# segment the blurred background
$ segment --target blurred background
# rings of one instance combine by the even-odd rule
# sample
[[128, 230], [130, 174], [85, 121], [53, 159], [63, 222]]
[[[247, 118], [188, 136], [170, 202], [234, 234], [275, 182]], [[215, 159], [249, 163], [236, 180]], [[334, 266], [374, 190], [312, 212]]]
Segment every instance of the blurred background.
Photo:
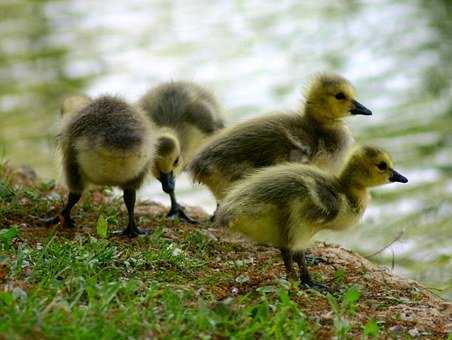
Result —
[[[320, 71], [332, 71], [344, 75], [356, 86], [359, 100], [375, 113], [372, 117], [350, 117], [348, 121], [358, 141], [375, 143], [388, 149], [394, 157], [397, 168], [411, 180], [407, 185], [393, 184], [374, 191], [372, 204], [360, 226], [348, 233], [320, 235], [319, 239], [333, 241], [366, 255], [375, 252], [401, 235], [400, 239], [372, 259], [401, 275], [421, 281], [440, 295], [452, 297], [452, 3], [448, 1], [320, 1], [302, 2], [297, 0], [263, 1], [238, 0], [233, 1], [183, 0], [38, 1], [2, 0], [0, 4], [0, 157], [14, 165], [30, 164], [43, 178], [58, 178], [58, 168], [55, 161], [55, 137], [61, 98], [67, 94], [84, 93], [93, 96], [105, 93], [119, 94], [134, 102], [150, 87], [162, 81], [182, 79], [196, 81], [214, 90], [224, 108], [229, 124], [274, 110], [296, 108], [302, 98], [301, 91], [311, 75]], [[194, 187], [185, 175], [178, 182], [178, 197], [183, 204], [202, 206], [211, 213], [216, 203], [203, 187]], [[142, 198], [168, 203], [158, 184], [150, 180], [140, 194]]]

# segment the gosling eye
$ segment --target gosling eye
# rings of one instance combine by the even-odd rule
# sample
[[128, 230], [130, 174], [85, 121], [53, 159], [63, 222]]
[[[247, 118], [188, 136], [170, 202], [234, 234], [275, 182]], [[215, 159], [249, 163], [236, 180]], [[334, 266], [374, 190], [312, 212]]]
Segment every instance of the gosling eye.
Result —
[[344, 93], [340, 92], [336, 94], [335, 97], [337, 100], [342, 100], [346, 99], [346, 97]]
[[178, 158], [174, 161], [173, 166], [177, 166], [179, 162], [179, 157], [176, 157]]
[[382, 171], [387, 169], [387, 163], [383, 161], [381, 161], [377, 166], [379, 170], [383, 170]]

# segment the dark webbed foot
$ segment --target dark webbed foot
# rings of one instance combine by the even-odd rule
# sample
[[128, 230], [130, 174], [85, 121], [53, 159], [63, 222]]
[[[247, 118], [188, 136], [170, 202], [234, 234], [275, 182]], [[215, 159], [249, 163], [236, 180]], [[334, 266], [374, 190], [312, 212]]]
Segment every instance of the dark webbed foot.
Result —
[[67, 216], [61, 214], [54, 217], [53, 217], [41, 220], [45, 225], [46, 226], [50, 226], [58, 224], [65, 228], [69, 228], [71, 229], [76, 227], [74, 220]]
[[140, 235], [147, 235], [150, 231], [140, 229], [136, 225], [134, 214], [134, 209], [136, 197], [136, 193], [135, 189], [129, 188], [125, 188], [123, 191], [123, 199], [127, 209], [128, 213], [128, 224], [127, 228], [122, 231], [116, 232], [115, 233], [121, 236], [125, 236], [131, 238], [136, 237]]
[[293, 254], [293, 258], [296, 263], [298, 264], [300, 273], [300, 285], [309, 288], [314, 289], [323, 293], [329, 292], [328, 287], [313, 281], [307, 268], [306, 260], [304, 251], [298, 251]]
[[174, 205], [172, 205], [170, 210], [167, 215], [168, 218], [172, 220], [178, 218], [182, 221], [193, 224], [199, 224], [199, 222], [191, 218], [187, 215], [186, 214], [183, 207], [178, 204]]
[[41, 222], [46, 226], [51, 226], [60, 223], [60, 215], [58, 215], [53, 217], [41, 219]]
[[69, 217], [60, 216], [60, 223], [63, 227], [68, 228], [75, 228], [76, 226], [74, 220]]
[[124, 229], [121, 233], [121, 236], [125, 236], [131, 238], [133, 238], [142, 235], [148, 235], [149, 233], [149, 231], [148, 230], [144, 230], [136, 227], [133, 229], [128, 228]]
[[123, 230], [117, 231], [116, 231], [113, 233], [114, 235], [123, 236], [125, 237], [134, 238], [141, 235], [147, 235], [149, 234], [149, 230], [146, 230], [139, 228], [135, 226], [129, 226]]
[[61, 213], [54, 217], [42, 220], [46, 226], [54, 225], [60, 223], [62, 227], [69, 228], [75, 228], [75, 222], [70, 217], [73, 206], [78, 202], [81, 197], [80, 193], [69, 192], [67, 203], [61, 212]]
[[175, 181], [166, 191], [165, 187], [162, 181], [162, 186], [164, 191], [169, 194], [171, 202], [171, 206], [170, 210], [167, 215], [167, 219], [168, 218], [172, 220], [176, 218], [178, 218], [182, 221], [193, 224], [199, 224], [199, 222], [193, 219], [186, 215], [184, 208], [180, 205], [177, 202], [174, 190], [175, 188]]
[[327, 286], [314, 281], [309, 277], [308, 279], [304, 278], [300, 278], [300, 282], [301, 286], [307, 288], [311, 289], [316, 290], [322, 293], [326, 293], [330, 292], [329, 287]]
[[300, 274], [300, 283], [301, 287], [303, 287], [313, 289], [323, 293], [328, 293], [330, 289], [326, 286], [320, 283], [313, 281], [310, 274], [306, 275], [306, 274], [303, 270]]

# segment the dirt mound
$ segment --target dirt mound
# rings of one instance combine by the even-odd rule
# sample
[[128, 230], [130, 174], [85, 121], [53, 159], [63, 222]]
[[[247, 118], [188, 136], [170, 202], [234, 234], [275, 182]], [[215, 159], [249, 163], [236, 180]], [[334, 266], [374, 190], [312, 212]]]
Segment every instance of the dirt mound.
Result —
[[[315, 338], [346, 337], [359, 338], [363, 335], [384, 337], [408, 337], [445, 338], [452, 330], [452, 305], [431, 292], [420, 283], [393, 275], [385, 268], [374, 264], [358, 254], [334, 245], [317, 243], [309, 251], [308, 255], [321, 260], [310, 264], [310, 270], [316, 280], [323, 282], [331, 288], [330, 295], [300, 288], [297, 282], [287, 281], [278, 251], [271, 248], [254, 245], [210, 224], [207, 215], [199, 208], [189, 208], [188, 213], [203, 221], [199, 227], [164, 219], [168, 208], [152, 202], [139, 202], [136, 209], [141, 227], [154, 231], [155, 241], [146, 242], [141, 238], [130, 240], [111, 236], [108, 240], [110, 246], [120, 248], [120, 255], [124, 253], [127, 259], [149, 251], [171, 251], [171, 257], [183, 254], [194, 261], [193, 272], [181, 273], [188, 278], [188, 289], [195, 293], [188, 307], [195, 306], [200, 297], [205, 298], [211, 311], [217, 310], [219, 305], [225, 306], [235, 313], [239, 313], [245, 301], [264, 296], [270, 305], [279, 298], [283, 289], [298, 311], [305, 315]], [[62, 230], [58, 227], [48, 229], [42, 225], [41, 219], [57, 211], [62, 204], [65, 191], [51, 182], [38, 181], [31, 170], [13, 170], [3, 165], [0, 170], [1, 228], [16, 228], [19, 232], [9, 240], [9, 257], [14, 258], [14, 249], [39, 249], [49, 242], [69, 243], [74, 240], [85, 240], [96, 239], [96, 224], [100, 214], [105, 215], [111, 229], [120, 229], [127, 217], [121, 200], [108, 191], [87, 193], [83, 202], [75, 210], [74, 218], [79, 226], [73, 230]], [[15, 290], [32, 291], [37, 283], [26, 283], [26, 274], [13, 274], [9, 260], [3, 260], [0, 269], [0, 291], [6, 292]], [[148, 275], [157, 277], [174, 268], [172, 263], [162, 257], [147, 265], [133, 276]], [[161, 281], [169, 287], [180, 283], [174, 279], [165, 276]], [[215, 335], [221, 338], [225, 334], [219, 330]], [[142, 278], [144, 286], [149, 282]], [[27, 270], [33, 272], [32, 264]]]

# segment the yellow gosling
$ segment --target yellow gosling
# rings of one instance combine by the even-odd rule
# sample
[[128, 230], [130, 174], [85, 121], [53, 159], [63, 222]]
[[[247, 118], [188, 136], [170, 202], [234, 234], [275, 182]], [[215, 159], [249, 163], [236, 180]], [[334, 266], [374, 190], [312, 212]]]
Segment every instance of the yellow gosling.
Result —
[[139, 102], [139, 106], [162, 131], [158, 142], [157, 153], [153, 168], [153, 175], [161, 181], [163, 191], [169, 194], [171, 201], [171, 207], [167, 217], [171, 218], [178, 217], [192, 223], [196, 222], [186, 215], [183, 209], [177, 202], [175, 195], [175, 175], [185, 169], [186, 164], [191, 161], [193, 155], [207, 138], [223, 128], [224, 124], [219, 104], [213, 94], [206, 89], [192, 82], [177, 81], [165, 83], [157, 86], [146, 93]]
[[189, 166], [189, 170], [195, 182], [199, 182], [206, 185], [214, 195], [218, 203], [223, 199], [231, 185], [248, 173], [256, 169], [290, 161], [316, 165], [324, 169], [334, 172], [338, 170], [343, 159], [353, 142], [350, 131], [344, 123], [343, 118], [350, 115], [371, 115], [371, 111], [356, 101], [355, 91], [350, 83], [342, 76], [325, 74], [314, 77], [306, 93], [306, 100], [303, 107], [299, 111], [290, 113], [277, 113], [249, 120], [224, 130], [214, 137], [200, 149]]
[[304, 252], [314, 235], [322, 229], [343, 230], [357, 223], [362, 216], [369, 202], [368, 188], [392, 182], [406, 183], [408, 180], [394, 169], [392, 160], [386, 152], [379, 148], [371, 146], [359, 146], [352, 151], [342, 170], [336, 175], [327, 173], [313, 166], [294, 163], [283, 164], [266, 168], [249, 175], [235, 185], [225, 197], [217, 212], [216, 220], [219, 225], [230, 227], [232, 231], [237, 231], [257, 242], [280, 248], [288, 276], [293, 277], [295, 273], [292, 264], [294, 260], [299, 265], [299, 277], [302, 284], [315, 287], [306, 266]]
[[62, 166], [66, 184], [69, 190], [67, 203], [59, 215], [47, 221], [50, 225], [60, 222], [63, 226], [74, 227], [74, 223], [71, 217], [71, 210], [78, 201], [86, 187], [91, 184], [119, 186], [123, 191], [124, 201], [128, 211], [129, 220], [127, 228], [123, 231], [123, 235], [134, 236], [145, 233], [136, 226], [134, 215], [134, 210], [136, 191], [141, 185], [145, 176], [153, 163], [157, 140], [156, 129], [145, 115], [119, 98], [107, 96], [103, 96], [93, 100], [79, 98], [64, 101], [61, 111], [63, 115], [59, 136], [59, 147], [62, 157]]

